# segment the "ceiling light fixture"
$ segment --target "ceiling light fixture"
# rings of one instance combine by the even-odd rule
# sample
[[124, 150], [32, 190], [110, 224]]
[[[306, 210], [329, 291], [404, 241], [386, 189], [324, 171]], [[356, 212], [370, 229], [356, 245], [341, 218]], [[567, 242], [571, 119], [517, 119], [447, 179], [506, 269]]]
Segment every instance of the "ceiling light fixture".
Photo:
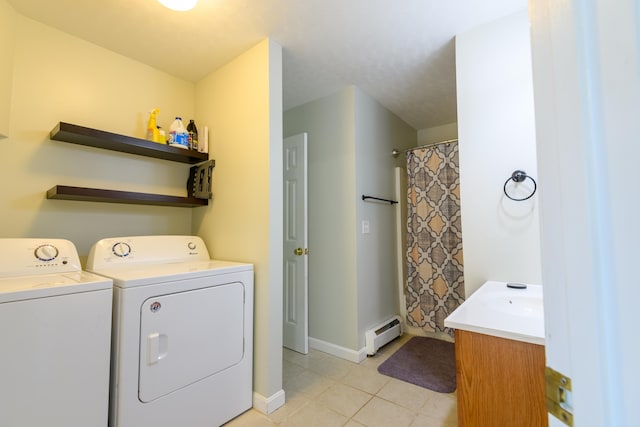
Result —
[[170, 9], [177, 11], [187, 11], [193, 9], [196, 5], [198, 0], [158, 0], [161, 4]]

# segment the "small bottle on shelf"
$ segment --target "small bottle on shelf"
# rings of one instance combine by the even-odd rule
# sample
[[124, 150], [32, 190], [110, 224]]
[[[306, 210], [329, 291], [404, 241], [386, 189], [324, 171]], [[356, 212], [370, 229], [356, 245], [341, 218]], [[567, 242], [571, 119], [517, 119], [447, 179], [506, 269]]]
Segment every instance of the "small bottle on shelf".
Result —
[[189, 143], [189, 148], [194, 150], [198, 150], [198, 132], [197, 128], [193, 119], [191, 119], [188, 124], [186, 130], [187, 128]]

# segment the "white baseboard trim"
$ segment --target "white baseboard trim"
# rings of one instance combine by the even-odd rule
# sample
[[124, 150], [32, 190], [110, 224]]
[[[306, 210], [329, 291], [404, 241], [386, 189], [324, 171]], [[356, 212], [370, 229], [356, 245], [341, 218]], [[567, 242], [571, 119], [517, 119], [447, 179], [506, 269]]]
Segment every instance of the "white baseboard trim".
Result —
[[280, 390], [268, 398], [261, 395], [253, 391], [253, 408], [267, 415], [272, 413], [279, 408], [285, 404], [285, 394], [284, 390]]
[[364, 347], [358, 351], [353, 350], [314, 338], [310, 337], [308, 338], [309, 346], [312, 348], [323, 352], [346, 360], [355, 363], [359, 363], [365, 359], [366, 359], [366, 350]]

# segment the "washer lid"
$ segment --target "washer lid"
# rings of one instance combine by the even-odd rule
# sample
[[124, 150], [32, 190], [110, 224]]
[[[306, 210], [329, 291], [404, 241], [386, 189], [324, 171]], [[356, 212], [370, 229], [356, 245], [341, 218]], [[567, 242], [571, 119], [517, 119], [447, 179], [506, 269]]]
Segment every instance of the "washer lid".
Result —
[[157, 284], [174, 281], [247, 271], [253, 271], [253, 265], [251, 264], [217, 260], [208, 260], [210, 261], [186, 262], [166, 264], [152, 264], [129, 266], [118, 266], [97, 270], [92, 270], [92, 272], [113, 279], [114, 286], [125, 288]]
[[0, 278], [0, 304], [2, 303], [70, 294], [93, 291], [112, 288], [112, 280], [88, 272], [80, 271], [61, 274], [41, 274], [37, 275]]

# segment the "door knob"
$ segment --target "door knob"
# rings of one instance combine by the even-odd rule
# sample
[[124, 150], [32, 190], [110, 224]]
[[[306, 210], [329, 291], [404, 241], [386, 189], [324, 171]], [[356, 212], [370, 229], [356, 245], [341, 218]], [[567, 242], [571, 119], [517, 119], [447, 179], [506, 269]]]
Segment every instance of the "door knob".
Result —
[[304, 255], [303, 254], [303, 249], [301, 248], [298, 248], [294, 249], [294, 254], [298, 256]]

